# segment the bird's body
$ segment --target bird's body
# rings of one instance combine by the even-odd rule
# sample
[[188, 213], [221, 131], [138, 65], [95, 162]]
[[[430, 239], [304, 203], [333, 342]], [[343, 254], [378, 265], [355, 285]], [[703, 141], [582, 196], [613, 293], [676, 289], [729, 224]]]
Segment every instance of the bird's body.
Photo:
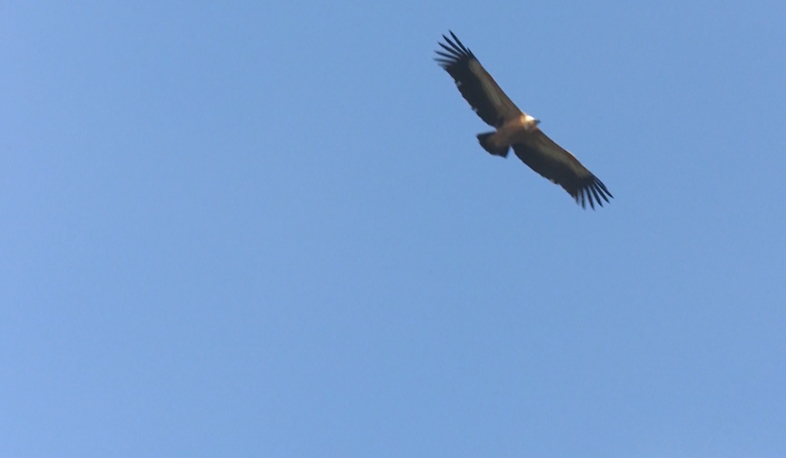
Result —
[[496, 129], [492, 132], [478, 134], [478, 139], [482, 147], [492, 155], [506, 157], [511, 146], [518, 158], [539, 174], [562, 187], [578, 202], [585, 206], [587, 201], [593, 209], [596, 202], [602, 206], [604, 199], [607, 203], [612, 196], [603, 183], [579, 162], [574, 156], [554, 142], [540, 130], [538, 120], [518, 108], [499, 87], [468, 48], [463, 45], [451, 31], [452, 40], [443, 34], [446, 44], [438, 43], [445, 51], [436, 51], [439, 56], [436, 60], [453, 78], [460, 92], [482, 120]]
[[527, 137], [531, 135], [534, 130], [538, 128], [538, 120], [527, 114], [523, 113], [520, 116], [507, 120], [497, 128], [495, 133], [489, 139], [495, 147], [509, 146], [526, 140]]

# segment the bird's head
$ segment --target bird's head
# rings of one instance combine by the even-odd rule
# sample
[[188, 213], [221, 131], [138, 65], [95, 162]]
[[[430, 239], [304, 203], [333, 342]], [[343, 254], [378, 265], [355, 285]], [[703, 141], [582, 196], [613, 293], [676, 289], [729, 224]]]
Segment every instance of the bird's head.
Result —
[[532, 131], [538, 128], [539, 127], [537, 127], [540, 122], [540, 120], [536, 119], [533, 117], [527, 114], [526, 114], [521, 117], [523, 118], [521, 122], [527, 131]]

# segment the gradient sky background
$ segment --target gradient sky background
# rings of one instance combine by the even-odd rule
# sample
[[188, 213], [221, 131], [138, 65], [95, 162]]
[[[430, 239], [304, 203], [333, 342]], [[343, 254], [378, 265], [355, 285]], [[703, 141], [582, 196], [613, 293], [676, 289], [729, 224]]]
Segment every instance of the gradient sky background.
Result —
[[[783, 1], [526, 2], [306, 1], [282, 2], [1, 2], [0, 17], [0, 457], [61, 457], [786, 457], [786, 5]], [[512, 99], [604, 181], [616, 198], [600, 211], [581, 210], [567, 194], [516, 160], [491, 157], [478, 146], [474, 134], [489, 130], [460, 96], [449, 76], [432, 60], [439, 36], [451, 29], [469, 46]]]

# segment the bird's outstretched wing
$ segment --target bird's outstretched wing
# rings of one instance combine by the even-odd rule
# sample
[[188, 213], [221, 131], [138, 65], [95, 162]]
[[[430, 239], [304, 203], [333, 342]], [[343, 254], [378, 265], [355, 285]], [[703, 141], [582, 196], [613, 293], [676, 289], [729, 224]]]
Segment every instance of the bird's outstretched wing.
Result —
[[540, 175], [561, 186], [580, 204], [585, 208], [587, 201], [594, 210], [596, 203], [603, 207], [603, 201], [609, 202], [609, 198], [613, 197], [604, 184], [577, 160], [573, 155], [553, 141], [537, 128], [532, 134], [512, 145], [516, 156]]
[[463, 96], [482, 120], [493, 127], [500, 127], [507, 120], [522, 114], [518, 107], [510, 100], [480, 63], [471, 51], [462, 44], [453, 32], [449, 32], [452, 38], [442, 35], [446, 43], [438, 43], [445, 51], [437, 50], [438, 57], [434, 59], [452, 76], [459, 90]]

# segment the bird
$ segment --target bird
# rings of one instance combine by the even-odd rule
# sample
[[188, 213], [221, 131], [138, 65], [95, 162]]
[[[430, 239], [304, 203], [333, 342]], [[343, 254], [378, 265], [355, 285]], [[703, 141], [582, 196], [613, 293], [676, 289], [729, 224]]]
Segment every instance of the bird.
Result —
[[519, 109], [502, 90], [470, 50], [458, 38], [453, 32], [449, 30], [450, 38], [443, 34], [444, 42], [437, 42], [443, 50], [436, 50], [436, 61], [454, 80], [459, 91], [475, 112], [485, 123], [495, 128], [495, 131], [477, 134], [477, 138], [483, 148], [492, 155], [506, 158], [511, 147], [518, 158], [538, 174], [565, 189], [576, 202], [586, 209], [587, 202], [594, 211], [596, 202], [601, 207], [613, 197], [604, 184], [569, 152], [550, 139], [539, 127], [540, 121]]

